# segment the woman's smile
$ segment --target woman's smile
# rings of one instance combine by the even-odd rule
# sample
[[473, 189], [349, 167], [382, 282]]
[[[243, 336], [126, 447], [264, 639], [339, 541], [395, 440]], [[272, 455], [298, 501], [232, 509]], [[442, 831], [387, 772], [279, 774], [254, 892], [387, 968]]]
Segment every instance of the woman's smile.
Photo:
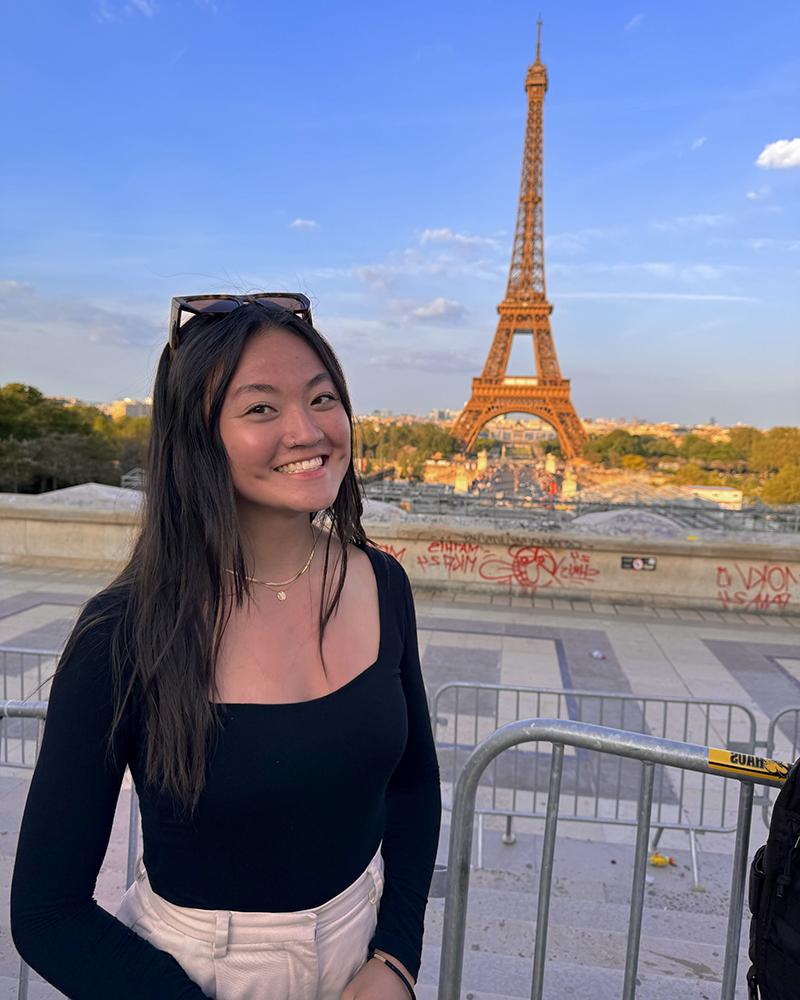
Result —
[[278, 467], [274, 470], [280, 473], [306, 478], [313, 477], [313, 474], [321, 474], [326, 463], [327, 456], [320, 455], [313, 458], [300, 461], [294, 461]]

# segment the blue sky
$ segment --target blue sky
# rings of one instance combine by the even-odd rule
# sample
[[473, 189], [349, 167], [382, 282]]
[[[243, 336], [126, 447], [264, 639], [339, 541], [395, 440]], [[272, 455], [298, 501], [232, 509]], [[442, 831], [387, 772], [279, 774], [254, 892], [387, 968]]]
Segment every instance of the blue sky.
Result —
[[[149, 394], [172, 294], [297, 288], [313, 297], [316, 322], [343, 358], [356, 408], [417, 412], [463, 405], [488, 351], [505, 287], [516, 210], [526, 104], [523, 76], [534, 56], [537, 6], [522, 2], [288, 3], [224, 0], [35, 0], [4, 5], [0, 177], [0, 381], [25, 381], [51, 393], [100, 400]], [[551, 79], [545, 107], [545, 209], [547, 285], [557, 352], [580, 414], [779, 425], [800, 423], [800, 51], [800, 4], [787, 0], [754, 7], [738, 0], [639, 4], [542, 1], [543, 55]]]

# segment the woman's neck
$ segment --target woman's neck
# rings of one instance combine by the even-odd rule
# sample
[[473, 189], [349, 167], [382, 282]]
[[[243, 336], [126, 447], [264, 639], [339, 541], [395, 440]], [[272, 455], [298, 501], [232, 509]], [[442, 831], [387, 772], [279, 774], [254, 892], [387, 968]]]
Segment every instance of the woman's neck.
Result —
[[239, 521], [248, 575], [263, 581], [278, 582], [288, 579], [302, 569], [311, 554], [319, 530], [313, 528], [308, 513], [280, 514], [258, 508], [239, 506]]

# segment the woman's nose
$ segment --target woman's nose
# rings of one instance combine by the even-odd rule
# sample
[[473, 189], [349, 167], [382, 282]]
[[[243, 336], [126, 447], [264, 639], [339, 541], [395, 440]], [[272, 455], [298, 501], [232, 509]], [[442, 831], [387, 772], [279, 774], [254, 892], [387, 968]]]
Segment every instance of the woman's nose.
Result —
[[297, 407], [289, 410], [286, 414], [284, 430], [284, 441], [287, 447], [312, 446], [320, 442], [324, 436], [312, 413], [304, 407]]

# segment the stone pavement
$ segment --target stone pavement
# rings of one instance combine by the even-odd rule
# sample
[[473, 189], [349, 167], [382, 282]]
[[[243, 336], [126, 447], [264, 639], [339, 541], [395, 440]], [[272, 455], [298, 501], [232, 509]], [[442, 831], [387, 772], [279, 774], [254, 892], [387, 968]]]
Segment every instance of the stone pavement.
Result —
[[[747, 706], [755, 716], [760, 737], [775, 710], [800, 702], [800, 618], [728, 612], [704, 612], [594, 604], [584, 601], [433, 592], [417, 596], [420, 653], [429, 694], [450, 681], [604, 690], [607, 694], [727, 700]], [[560, 821], [549, 935], [546, 997], [612, 998], [621, 994], [633, 835], [629, 827]], [[666, 831], [660, 844], [678, 865], [649, 871], [637, 997], [647, 1000], [718, 997], [733, 836], [709, 833], [699, 838], [701, 891], [692, 888], [687, 835], [682, 831]], [[515, 819], [516, 844], [501, 844], [502, 818], [489, 816], [484, 823], [483, 867], [472, 875], [462, 995], [478, 1000], [529, 995], [542, 822]], [[63, 642], [81, 604], [111, 577], [49, 568], [0, 567], [0, 645], [56, 651]], [[4, 898], [0, 926], [0, 999], [15, 996], [17, 962], [8, 931], [7, 900], [16, 838], [30, 770], [0, 766], [0, 889]], [[124, 788], [107, 857], [98, 880], [97, 899], [112, 910], [124, 889], [128, 788]], [[418, 994], [421, 1000], [434, 1000], [444, 900], [430, 900]], [[451, 741], [462, 710], [442, 702], [436, 738]], [[20, 662], [6, 658], [7, 698], [19, 695]], [[60, 995], [33, 977], [30, 995], [34, 999]], [[731, 735], [714, 723], [707, 740], [722, 746]], [[752, 847], [763, 841], [765, 831], [758, 812], [754, 815]], [[630, 804], [635, 797], [635, 787], [625, 775], [620, 797]], [[446, 861], [449, 814], [445, 813], [439, 860]], [[788, 733], [779, 735], [775, 756], [789, 753]], [[448, 802], [450, 790], [443, 749], [443, 791]], [[482, 710], [476, 717], [485, 728], [488, 716]], [[596, 799], [607, 805], [607, 790]]]

